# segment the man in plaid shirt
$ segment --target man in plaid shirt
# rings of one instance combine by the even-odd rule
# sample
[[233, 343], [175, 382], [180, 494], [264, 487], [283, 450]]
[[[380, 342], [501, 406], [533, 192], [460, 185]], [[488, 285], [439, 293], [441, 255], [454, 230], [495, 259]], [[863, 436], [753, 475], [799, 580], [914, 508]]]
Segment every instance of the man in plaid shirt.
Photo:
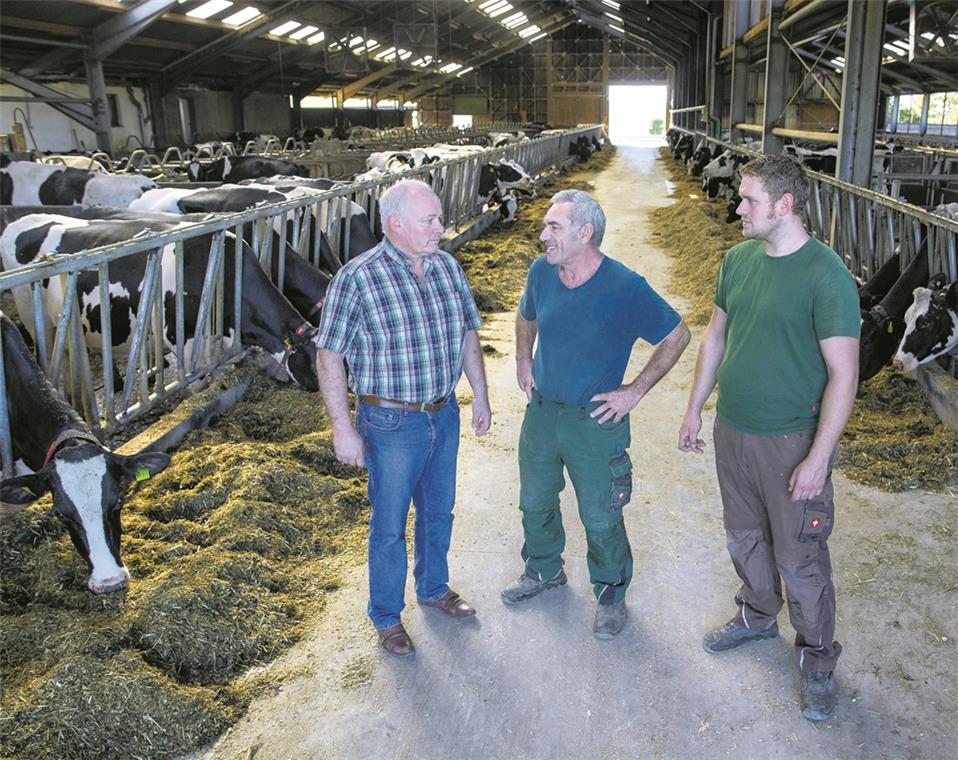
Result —
[[[473, 390], [472, 426], [477, 436], [488, 432], [491, 415], [481, 349], [477, 333], [481, 320], [464, 272], [454, 257], [437, 248], [443, 231], [441, 202], [426, 183], [407, 179], [385, 190], [378, 203], [386, 240], [344, 266], [333, 279], [327, 293], [320, 326], [317, 365], [323, 398], [332, 422], [335, 453], [340, 462], [368, 468], [368, 494], [372, 509], [369, 527], [369, 614], [385, 650], [398, 655], [410, 655], [415, 649], [401, 622], [407, 566], [405, 528], [410, 501], [415, 505], [414, 574], [418, 601], [457, 618], [472, 617], [476, 611], [448, 586], [447, 554], [451, 537], [460, 421], [455, 389], [463, 370]], [[355, 428], [350, 416], [344, 358], [349, 367], [349, 383], [357, 398]]]

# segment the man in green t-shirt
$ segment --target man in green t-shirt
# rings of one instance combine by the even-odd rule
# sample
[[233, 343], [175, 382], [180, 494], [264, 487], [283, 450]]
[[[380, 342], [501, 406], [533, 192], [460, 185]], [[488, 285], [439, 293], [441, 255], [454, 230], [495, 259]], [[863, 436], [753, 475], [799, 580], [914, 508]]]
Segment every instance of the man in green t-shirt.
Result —
[[777, 615], [783, 605], [781, 586], [784, 582], [803, 682], [800, 701], [804, 717], [821, 721], [833, 715], [837, 700], [833, 671], [842, 647], [835, 640], [835, 597], [827, 539], [833, 526], [834, 508], [831, 475], [840, 436], [852, 409], [857, 386], [860, 321], [855, 283], [838, 255], [806, 232], [800, 215], [808, 199], [808, 181], [801, 166], [787, 155], [770, 155], [751, 161], [742, 168], [740, 216], [746, 241], [732, 248], [725, 257], [718, 276], [712, 318], [700, 345], [688, 407], [679, 432], [678, 446], [683, 452], [703, 452], [701, 410], [717, 381], [719, 389], [714, 430], [715, 457], [729, 552], [742, 585], [735, 599], [739, 609], [729, 622], [705, 635], [703, 646], [709, 653], [725, 652], [749, 641], [778, 636]]

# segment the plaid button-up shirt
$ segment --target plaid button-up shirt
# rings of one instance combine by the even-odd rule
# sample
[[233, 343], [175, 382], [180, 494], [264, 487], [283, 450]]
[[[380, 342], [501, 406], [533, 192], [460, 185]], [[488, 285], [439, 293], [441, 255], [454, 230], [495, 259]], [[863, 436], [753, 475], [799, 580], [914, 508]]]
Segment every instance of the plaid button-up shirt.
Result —
[[440, 250], [424, 259], [424, 282], [420, 282], [411, 270], [412, 263], [386, 239], [374, 248], [348, 263], [335, 275], [327, 291], [319, 331], [318, 346], [345, 355], [350, 371], [349, 384], [356, 393], [412, 403], [430, 402], [452, 394], [462, 372], [465, 332], [480, 327], [481, 319], [464, 272], [454, 257]]

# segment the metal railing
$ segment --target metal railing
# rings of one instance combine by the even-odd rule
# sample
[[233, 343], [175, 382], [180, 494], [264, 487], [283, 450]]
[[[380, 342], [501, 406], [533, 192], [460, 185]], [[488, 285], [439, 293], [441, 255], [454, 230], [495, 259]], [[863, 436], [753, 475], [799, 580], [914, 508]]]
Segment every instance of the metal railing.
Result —
[[[20, 319], [32, 325], [41, 366], [95, 429], [110, 434], [244, 350], [239, 337], [242, 315], [242, 241], [249, 243], [265, 271], [272, 272], [272, 256], [279, 256], [277, 286], [282, 289], [284, 274], [282, 253], [289, 249], [319, 267], [335, 271], [347, 260], [350, 247], [349, 205], [356, 202], [373, 221], [378, 211], [378, 200], [385, 189], [401, 179], [418, 178], [430, 184], [442, 200], [447, 226], [456, 229], [484, 214], [484, 200], [478, 195], [481, 166], [505, 158], [519, 162], [534, 178], [561, 167], [568, 157], [570, 142], [581, 136], [601, 136], [602, 126], [593, 126], [493, 149], [367, 182], [345, 183], [335, 189], [197, 223], [78, 253], [48, 257], [0, 275], [0, 292], [17, 290]], [[140, 302], [125, 357], [126, 365], [122, 398], [116, 399], [113, 370], [116, 353], [112, 345], [109, 281], [111, 263], [128, 256], [145, 256]], [[209, 256], [193, 334], [187, 334], [183, 291], [185, 242], [207, 235]], [[91, 349], [86, 341], [76, 283], [83, 272], [96, 272], [101, 306], [102, 340]], [[0, 455], [5, 474], [12, 472], [9, 422], [4, 408], [0, 407]], [[162, 283], [174, 283], [173, 340], [168, 340]], [[62, 297], [62, 306], [53, 320], [44, 302], [44, 282], [52, 284]], [[232, 338], [225, 337], [225, 288], [233, 290]], [[233, 282], [226, 282], [224, 257], [233, 250]], [[336, 261], [324, 261], [321, 254], [323, 237], [328, 242]], [[0, 384], [5, 366], [0, 355]]]

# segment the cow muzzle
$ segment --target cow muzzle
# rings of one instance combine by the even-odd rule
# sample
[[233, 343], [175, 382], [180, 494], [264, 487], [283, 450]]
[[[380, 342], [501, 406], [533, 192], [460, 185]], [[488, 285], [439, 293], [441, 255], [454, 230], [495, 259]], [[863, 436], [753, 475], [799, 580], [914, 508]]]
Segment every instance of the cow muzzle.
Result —
[[87, 585], [89, 590], [95, 594], [104, 594], [122, 590], [128, 587], [129, 579], [129, 572], [126, 567], [121, 565], [118, 572], [106, 577], [100, 578], [93, 575], [89, 577]]

